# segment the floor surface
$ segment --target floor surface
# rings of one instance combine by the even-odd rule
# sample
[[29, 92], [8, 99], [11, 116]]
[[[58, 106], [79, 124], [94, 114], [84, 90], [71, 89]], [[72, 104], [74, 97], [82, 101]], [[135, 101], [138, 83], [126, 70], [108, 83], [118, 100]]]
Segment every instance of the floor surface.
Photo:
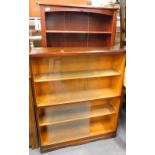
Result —
[[[46, 155], [125, 155], [126, 153], [126, 125], [125, 112], [122, 112], [120, 116], [119, 124], [117, 132], [117, 136], [114, 138], [105, 140], [101, 140], [94, 142], [93, 142], [86, 144], [75, 146], [65, 148], [50, 152], [46, 153], [43, 154]], [[35, 150], [30, 149], [29, 151], [29, 155], [40, 155], [40, 150], [38, 149], [33, 149]]]

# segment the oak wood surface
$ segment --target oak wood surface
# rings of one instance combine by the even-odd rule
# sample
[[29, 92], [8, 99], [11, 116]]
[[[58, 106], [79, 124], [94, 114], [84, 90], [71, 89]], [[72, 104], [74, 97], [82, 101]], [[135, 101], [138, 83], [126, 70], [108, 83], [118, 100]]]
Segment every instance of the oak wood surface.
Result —
[[[121, 53], [114, 52], [114, 54], [110, 54], [110, 52], [107, 53], [109, 54], [105, 54], [99, 51], [93, 51], [92, 53], [86, 52], [83, 54], [79, 52], [73, 52], [78, 55], [67, 55], [71, 53], [71, 52], [62, 53], [65, 55], [61, 56], [57, 55], [52, 55], [52, 53], [50, 57], [44, 56], [46, 57], [32, 57], [32, 61], [33, 65], [32, 64], [33, 74], [34, 76], [39, 75], [50, 74], [48, 75], [55, 74], [65, 74], [72, 73], [76, 72], [77, 74], [79, 73], [92, 72], [92, 75], [94, 71], [105, 71], [112, 70], [119, 71], [121, 74], [121, 70], [120, 66], [123, 66], [122, 57], [125, 54], [119, 54]], [[37, 56], [37, 53], [34, 54]], [[87, 60], [87, 64], [86, 62]]]
[[106, 70], [100, 70], [84, 71], [76, 71], [72, 72], [56, 73], [50, 73], [35, 75], [34, 78], [34, 82], [40, 82], [55, 81], [64, 80], [79, 79], [90, 78], [99, 77], [114, 76], [118, 76], [121, 74], [116, 70], [112, 70], [108, 69]]
[[34, 109], [34, 97], [32, 91], [31, 82], [31, 78], [29, 78], [29, 129], [30, 139], [29, 137], [30, 141], [29, 144], [31, 147], [32, 148], [36, 148], [38, 145], [38, 141], [37, 130], [36, 121]]
[[[38, 114], [38, 120], [41, 142], [41, 151], [47, 151], [47, 150], [59, 148], [99, 139], [115, 133], [117, 127], [120, 102], [120, 98], [122, 86], [122, 81], [124, 73], [125, 59], [125, 49], [101, 48], [82, 48], [46, 48], [34, 49], [30, 54], [31, 66], [33, 74], [33, 80], [35, 91], [36, 103]], [[85, 109], [87, 111], [81, 111]], [[88, 103], [88, 106], [84, 108], [85, 107]]]
[[51, 94], [41, 95], [36, 97], [37, 101], [37, 105], [38, 107], [53, 106], [63, 104], [79, 102], [88, 101], [99, 99], [104, 99], [108, 98], [117, 97], [121, 95], [113, 91], [113, 89], [107, 88], [104, 89], [100, 89], [88, 90], [84, 90], [72, 92], [61, 93], [55, 94]]

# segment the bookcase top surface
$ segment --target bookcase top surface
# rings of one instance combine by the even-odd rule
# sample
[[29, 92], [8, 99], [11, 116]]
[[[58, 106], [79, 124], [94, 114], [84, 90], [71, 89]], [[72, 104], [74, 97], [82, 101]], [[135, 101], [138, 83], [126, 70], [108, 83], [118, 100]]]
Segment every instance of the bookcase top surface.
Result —
[[81, 5], [77, 4], [79, 5], [73, 4], [67, 4], [63, 3], [65, 4], [60, 4], [54, 3], [48, 0], [45, 1], [41, 0], [37, 2], [39, 5], [43, 5], [48, 6], [46, 5], [50, 6], [48, 5], [53, 6], [58, 6], [62, 7], [60, 6], [67, 7], [71, 7], [86, 8], [90, 8], [94, 9], [92, 8], [97, 9], [107, 9], [116, 10], [119, 8], [109, 7], [103, 7], [99, 6], [87, 5], [82, 5], [84, 4]]
[[33, 48], [30, 53], [30, 57], [34, 57], [51, 56], [70, 56], [83, 55], [100, 54], [124, 54], [126, 53], [126, 49], [114, 48], [112, 48], [108, 47], [110, 48], [94, 47], [95, 48], [91, 47], [62, 47], [64, 48], [58, 47], [51, 47], [45, 48], [47, 47], [42, 47], [40, 48]]

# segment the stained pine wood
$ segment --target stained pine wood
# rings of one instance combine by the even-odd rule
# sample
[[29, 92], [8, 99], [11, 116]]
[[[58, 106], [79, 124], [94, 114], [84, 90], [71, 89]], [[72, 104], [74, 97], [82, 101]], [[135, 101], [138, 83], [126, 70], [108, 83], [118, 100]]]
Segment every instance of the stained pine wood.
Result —
[[44, 7], [43, 9], [41, 6], [40, 10], [40, 14], [41, 24], [41, 31], [42, 41], [42, 45], [45, 47], [47, 47], [47, 43], [46, 34], [46, 23], [41, 21], [43, 20], [41, 19], [45, 19]]
[[42, 36], [42, 46], [45, 47], [58, 47], [56, 46], [63, 47], [90, 47], [94, 46], [107, 47], [112, 46], [114, 45], [114, 41], [116, 22], [116, 15], [117, 9], [115, 8], [104, 8], [100, 7], [82, 6], [78, 6], [70, 5], [72, 6], [60, 5], [55, 5], [51, 3], [45, 2], [40, 2], [39, 4], [40, 6], [41, 14]]

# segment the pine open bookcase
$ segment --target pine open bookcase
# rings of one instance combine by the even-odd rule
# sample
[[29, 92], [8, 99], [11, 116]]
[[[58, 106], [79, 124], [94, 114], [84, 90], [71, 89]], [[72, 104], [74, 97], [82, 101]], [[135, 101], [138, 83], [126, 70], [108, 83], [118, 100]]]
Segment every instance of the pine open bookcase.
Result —
[[33, 89], [35, 96], [35, 109], [37, 121], [41, 152], [57, 149], [63, 147], [80, 144], [104, 138], [114, 137], [116, 134], [121, 96], [122, 85], [123, 81], [125, 61], [125, 50], [121, 49], [118, 50], [110, 48], [76, 47], [67, 47], [63, 48], [59, 47], [51, 47], [49, 48], [44, 48], [32, 49], [30, 56], [30, 61], [32, 76]]

